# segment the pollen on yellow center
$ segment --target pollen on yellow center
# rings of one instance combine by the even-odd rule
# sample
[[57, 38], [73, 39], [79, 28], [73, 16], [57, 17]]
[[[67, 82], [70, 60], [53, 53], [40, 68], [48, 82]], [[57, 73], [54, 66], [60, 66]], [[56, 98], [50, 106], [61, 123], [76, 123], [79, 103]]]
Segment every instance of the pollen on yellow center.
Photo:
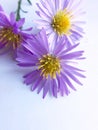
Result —
[[54, 56], [52, 55], [47, 54], [49, 55], [45, 55], [40, 59], [39, 60], [39, 64], [38, 62], [39, 66], [39, 70], [41, 70], [41, 74], [42, 76], [47, 78], [49, 75], [51, 78], [55, 78], [56, 77], [56, 73], [60, 74], [61, 69], [60, 60]]
[[59, 10], [53, 18], [52, 23], [51, 25], [55, 32], [59, 34], [59, 35], [68, 34], [70, 33], [71, 23], [69, 14], [65, 11], [67, 10], [60, 10], [60, 12]]
[[0, 30], [0, 41], [2, 42], [3, 41], [7, 42], [7, 45], [11, 43], [12, 43], [12, 45], [14, 49], [18, 46], [19, 46], [19, 45], [21, 41], [21, 36], [19, 34], [15, 34], [11, 28], [3, 28], [1, 29]]

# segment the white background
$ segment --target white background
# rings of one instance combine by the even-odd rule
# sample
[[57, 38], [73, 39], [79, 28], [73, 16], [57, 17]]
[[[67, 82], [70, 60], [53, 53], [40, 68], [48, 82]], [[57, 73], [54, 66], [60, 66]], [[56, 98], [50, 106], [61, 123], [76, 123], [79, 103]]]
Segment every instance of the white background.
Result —
[[[10, 56], [11, 55], [6, 55], [0, 56], [0, 130], [98, 130], [98, 1], [96, 0], [85, 0], [84, 5], [84, 7], [87, 13], [86, 15], [86, 19], [87, 23], [85, 29], [86, 34], [84, 38], [81, 42], [80, 48], [84, 49], [85, 51], [85, 55], [87, 58], [82, 64], [82, 68], [86, 70], [86, 74], [87, 78], [83, 80], [83, 87], [76, 86], [78, 89], [77, 93], [72, 91], [70, 95], [68, 96], [63, 97], [59, 97], [58, 99], [53, 98], [47, 95], [47, 96], [44, 100], [40, 97], [42, 97], [42, 93], [38, 95], [36, 94], [36, 90], [35, 92], [31, 92], [29, 87], [23, 84], [23, 80], [22, 76], [28, 71], [27, 69], [23, 69], [17, 66]], [[29, 14], [23, 14], [21, 15], [26, 17], [26, 22], [25, 27], [34, 26], [34, 33], [36, 30], [35, 26], [32, 21], [35, 17], [36, 16], [34, 12], [36, 8], [35, 3], [36, 0], [32, 0], [33, 5], [31, 8], [25, 1], [27, 0], [24, 0], [23, 5], [23, 9], [27, 10]], [[0, 3], [9, 15], [10, 11], [15, 11], [17, 6], [17, 0], [0, 0]]]

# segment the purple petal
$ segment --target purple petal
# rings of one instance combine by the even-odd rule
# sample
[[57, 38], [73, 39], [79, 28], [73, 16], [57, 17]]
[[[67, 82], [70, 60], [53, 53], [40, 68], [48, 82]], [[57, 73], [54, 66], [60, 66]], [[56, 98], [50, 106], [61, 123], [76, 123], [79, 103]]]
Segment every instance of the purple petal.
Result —
[[[17, 56], [16, 60], [19, 62], [18, 65], [25, 66], [31, 66], [36, 65], [36, 64], [38, 61], [37, 57], [31, 53], [29, 52], [27, 51], [29, 50], [25, 50], [25, 49], [21, 47], [22, 48], [18, 48], [17, 52]], [[27, 57], [27, 58], [26, 59], [26, 57]]]
[[59, 59], [63, 59], [67, 60], [80, 58], [83, 54], [84, 51], [77, 51], [75, 52], [74, 52], [67, 54], [59, 56], [61, 58]]
[[68, 1], [67, 9], [71, 8], [73, 6], [74, 0], [69, 0], [71, 1]]
[[1, 5], [0, 6], [0, 11], [4, 11]]
[[27, 42], [27, 44], [23, 44], [23, 47], [31, 53], [37, 55], [35, 56], [40, 57], [41, 53], [40, 55], [40, 51], [39, 53], [36, 49], [32, 47], [32, 42], [31, 44]]
[[47, 0], [46, 4], [47, 3], [48, 10], [51, 11], [51, 14], [55, 14], [54, 1], [53, 0], [51, 1], [52, 0]]
[[67, 39], [67, 45], [66, 43], [67, 48], [69, 48], [76, 44], [76, 41], [73, 40], [71, 36], [72, 35], [64, 35], [65, 39], [65, 42]]
[[28, 28], [23, 30], [24, 31], [31, 31], [32, 29], [32, 27]]
[[48, 16], [50, 15], [46, 13], [37, 2], [36, 6], [37, 5], [43, 15], [44, 15], [48, 18], [50, 19], [52, 17]]
[[[3, 55], [7, 53], [12, 50], [11, 47], [12, 46], [9, 46], [5, 47], [5, 45], [1, 47], [0, 45], [0, 47], [1, 51], [0, 49], [0, 55]], [[6, 42], [5, 44], [7, 44]]]
[[51, 85], [51, 81], [49, 77], [48, 78], [47, 80], [46, 78], [46, 82], [43, 88], [43, 97], [44, 99], [46, 95], [50, 89]]
[[59, 76], [57, 77], [58, 85], [58, 89], [60, 92], [63, 97], [64, 95], [64, 91], [65, 91], [63, 83], [61, 78]]
[[35, 11], [38, 16], [40, 16], [40, 11]]
[[75, 32], [77, 32], [76, 34], [76, 36], [78, 32], [79, 33], [85, 34], [84, 33], [83, 28], [79, 27], [75, 22], [73, 25], [72, 23], [72, 29], [71, 30]]
[[[53, 15], [55, 10], [54, 11], [54, 7], [53, 3], [54, 5], [53, 1], [49, 0], [45, 1], [41, 0], [41, 4], [42, 4], [43, 10], [46, 10], [47, 14]], [[44, 3], [44, 7], [43, 5]], [[42, 1], [43, 1], [44, 2], [42, 2]]]
[[44, 86], [46, 82], [46, 81], [45, 77], [39, 85], [39, 86], [37, 91], [38, 95]]
[[67, 6], [68, 4], [68, 0], [64, 0], [63, 5], [62, 4], [63, 8], [62, 7], [63, 11]]
[[77, 32], [73, 30], [71, 30], [72, 33], [71, 38], [72, 36], [73, 40], [77, 40], [83, 37], [80, 33], [81, 32]]
[[86, 78], [84, 75], [76, 71], [72, 71], [73, 74], [82, 78]]
[[66, 84], [65, 80], [64, 80], [59, 76], [57, 76], [58, 83], [58, 87], [60, 92], [63, 97], [64, 95], [64, 91], [66, 94], [67, 96], [70, 92], [68, 89], [68, 88]]
[[37, 74], [35, 73], [39, 73], [38, 72], [36, 69], [35, 71], [33, 71], [23, 76], [23, 78], [27, 78], [28, 76], [32, 76], [33, 74], [33, 76]]
[[73, 45], [64, 51], [63, 51], [62, 55], [64, 53], [66, 53], [76, 48], [79, 44], [74, 44], [76, 45]]
[[42, 81], [43, 78], [41, 76], [38, 78], [35, 79], [37, 80], [33, 83], [32, 87], [32, 91], [34, 91], [39, 85]]
[[67, 81], [66, 82], [66, 85], [67, 83], [69, 87], [76, 91], [75, 87], [73, 85], [68, 78], [64, 73], [61, 73], [63, 80]]
[[61, 53], [63, 50], [65, 46], [64, 40], [64, 36], [63, 38], [59, 39], [59, 42], [56, 42], [55, 45], [54, 52], [52, 52], [56, 55], [60, 55], [58, 54]]
[[17, 28], [18, 28], [22, 27], [25, 22], [25, 18], [20, 19], [19, 22], [18, 20], [16, 24]]
[[51, 83], [52, 81], [51, 86], [53, 96], [57, 98], [57, 84], [55, 79], [52, 79]]
[[37, 80], [35, 79], [38, 79], [39, 75], [39, 72], [35, 70], [36, 71], [33, 71], [25, 75], [24, 78], [25, 78], [24, 83], [28, 85], [33, 83]]
[[70, 65], [64, 64], [62, 65], [66, 67], [62, 67], [66, 69], [64, 70], [68, 69], [67, 70], [75, 71], [79, 71], [84, 72], [84, 70], [79, 69]]
[[39, 36], [38, 34], [37, 36], [39, 40], [39, 41], [44, 48], [45, 46], [45, 48], [47, 51], [48, 53], [49, 49], [48, 41], [45, 29], [41, 28], [43, 29], [39, 32]]
[[4, 12], [0, 12], [0, 26], [10, 26], [11, 25], [9, 19]]
[[7, 42], [3, 43], [4, 42], [0, 42], [0, 49], [2, 49], [4, 47], [6, 47], [4, 46], [8, 43]]
[[58, 11], [59, 9], [59, 0], [55, 0], [55, 10]]
[[44, 30], [42, 30], [42, 31], [37, 34], [38, 35], [33, 35], [32, 38], [33, 39], [27, 42], [26, 40], [27, 44], [23, 44], [24, 47], [31, 52], [39, 57], [43, 55], [48, 53], [49, 52], [49, 48], [47, 39], [46, 34]]
[[12, 25], [16, 22], [15, 15], [13, 11], [11, 14], [10, 12], [10, 20]]
[[42, 3], [43, 9], [43, 10], [47, 11], [47, 15], [48, 13], [51, 17], [53, 12], [49, 9], [49, 7], [47, 5], [47, 0], [46, 2], [42, 0], [40, 0], [41, 5]]
[[68, 76], [74, 81], [80, 85], [83, 85], [72, 73], [66, 70], [65, 74]]

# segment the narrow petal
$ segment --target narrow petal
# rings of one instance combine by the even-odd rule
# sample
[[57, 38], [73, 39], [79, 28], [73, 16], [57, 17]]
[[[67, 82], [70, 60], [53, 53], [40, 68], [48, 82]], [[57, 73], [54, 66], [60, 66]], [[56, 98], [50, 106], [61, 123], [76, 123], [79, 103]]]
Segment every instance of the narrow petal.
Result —
[[34, 28], [31, 27], [30, 28], [24, 29], [22, 30], [25, 31], [30, 31]]
[[36, 70], [34, 71], [33, 71], [25, 75], [24, 78], [25, 78], [24, 83], [28, 85], [33, 84], [36, 80], [36, 78], [37, 80], [39, 76], [39, 72]]
[[44, 15], [50, 19], [52, 17], [44, 11], [38, 3], [35, 5], [37, 5], [43, 15]]
[[55, 0], [55, 10], [58, 11], [59, 9], [59, 0]]
[[43, 79], [41, 83], [40, 83], [37, 91], [38, 95], [46, 83], [46, 79]]
[[58, 91], [57, 86], [58, 88], [57, 83], [55, 79], [52, 79], [51, 88], [52, 88], [52, 92], [53, 96], [57, 98], [57, 93]]
[[46, 82], [43, 88], [43, 98], [45, 98], [45, 97], [49, 91], [51, 86], [51, 80], [49, 76], [47, 80], [46, 78]]
[[64, 53], [67, 53], [76, 48], [79, 44], [76, 44], [68, 48], [64, 51], [63, 51], [62, 55]]
[[86, 78], [87, 77], [82, 74], [76, 71], [72, 71], [73, 74], [82, 78]]
[[1, 5], [0, 6], [0, 11], [4, 11]]
[[37, 74], [39, 72], [36, 70], [34, 71], [32, 71], [27, 74], [23, 76], [23, 78], [27, 78], [29, 76], [33, 76]]
[[74, 31], [70, 31], [72, 32], [72, 35], [70, 35], [70, 38], [74, 41], [76, 42], [77, 40], [82, 38], [84, 36], [82, 34]]
[[59, 55], [60, 59], [67, 59], [65, 60], [71, 59], [75, 59], [80, 58], [83, 54], [84, 51], [78, 51], [74, 52], [60, 56]]
[[16, 22], [15, 15], [13, 11], [11, 14], [10, 12], [10, 21], [12, 25]]
[[64, 96], [65, 89], [64, 86], [62, 79], [58, 76], [57, 76], [58, 88], [58, 89], [61, 94], [61, 96]]
[[[28, 51], [30, 51], [32, 54], [35, 54], [38, 57], [42, 56], [42, 51], [39, 50], [39, 51], [37, 47], [35, 48], [35, 46], [33, 47], [33, 45], [32, 42], [30, 42], [29, 43], [27, 42], [27, 44], [23, 44], [23, 47], [25, 47]], [[36, 45], [36, 44], [35, 45]], [[37, 48], [37, 49], [36, 49]]]
[[64, 94], [65, 92], [67, 96], [70, 92], [67, 86], [66, 81], [66, 80], [61, 77], [58, 77], [59, 90], [62, 96], [64, 96]]
[[18, 20], [16, 24], [17, 28], [18, 28], [22, 27], [25, 22], [25, 18], [20, 19], [19, 22]]
[[71, 10], [72, 5], [73, 7], [74, 0], [70, 0], [69, 2], [68, 0], [67, 10]]
[[[5, 47], [5, 46], [7, 43], [3, 44], [1, 44], [0, 47], [0, 55], [3, 55], [11, 51], [12, 50], [11, 46], [9, 46]], [[2, 47], [2, 45], [3, 45], [3, 46]]]
[[42, 3], [43, 9], [44, 10], [45, 10], [51, 17], [53, 13], [48, 7], [46, 2], [48, 1], [44, 2], [46, 1], [40, 0], [41, 5]]
[[73, 34], [75, 32], [80, 34], [84, 34], [83, 28], [78, 26], [79, 25], [73, 24], [72, 27], [72, 29], [70, 30]]
[[10, 26], [11, 25], [9, 19], [4, 12], [1, 11], [0, 14], [0, 25], [3, 26]]
[[61, 74], [64, 81], [65, 79], [66, 83], [67, 85], [68, 83], [68, 86], [72, 89], [76, 91], [76, 89], [70, 81], [67, 76], [63, 73]]
[[69, 0], [63, 0], [62, 7], [63, 10], [67, 7], [68, 3]]
[[67, 75], [74, 81], [80, 85], [84, 85], [71, 73], [72, 72], [67, 71], [65, 72], [66, 74]]
[[36, 79], [36, 80], [33, 84], [31, 89], [32, 89], [33, 92], [39, 85], [42, 81], [42, 77], [41, 76], [37, 78]]
[[66, 67], [64, 67], [66, 71], [66, 69], [73, 71], [73, 70], [76, 71], [84, 72], [84, 70], [79, 69], [75, 67], [68, 64], [68, 65], [65, 63], [62, 65]]
[[[36, 64], [38, 61], [37, 57], [23, 48], [19, 48], [17, 51], [17, 56], [16, 60], [18, 61], [18, 65], [23, 66], [32, 66], [36, 65]], [[24, 58], [27, 57], [29, 58]], [[26, 52], [25, 53], [25, 51], [26, 51]]]
[[59, 42], [57, 42], [54, 49], [54, 53], [55, 55], [59, 55], [63, 50], [65, 47], [64, 38], [63, 36], [60, 40], [59, 38]]
[[26, 41], [26, 44], [23, 44], [24, 47], [32, 53], [38, 56], [38, 57], [42, 57], [41, 56], [48, 53], [49, 52], [49, 48], [46, 34], [43, 28], [37, 35], [32, 35], [32, 40]]
[[5, 48], [5, 44], [6, 46], [7, 42], [4, 43], [0, 42], [0, 48], [1, 50], [4, 46]]
[[[43, 47], [45, 47], [45, 48], [47, 51], [48, 53], [49, 49], [48, 41], [45, 29], [42, 29], [39, 33], [39, 41]], [[42, 41], [41, 43], [40, 41], [41, 39]]]

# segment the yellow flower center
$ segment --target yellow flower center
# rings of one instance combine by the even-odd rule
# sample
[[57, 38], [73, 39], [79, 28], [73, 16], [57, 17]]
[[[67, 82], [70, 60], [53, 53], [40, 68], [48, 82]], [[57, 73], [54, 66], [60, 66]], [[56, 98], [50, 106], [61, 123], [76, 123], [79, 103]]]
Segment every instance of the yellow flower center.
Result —
[[8, 46], [11, 42], [14, 50], [16, 48], [20, 45], [21, 40], [21, 36], [19, 34], [15, 34], [11, 28], [1, 28], [0, 31], [0, 42], [7, 42], [6, 46], [7, 44]]
[[55, 78], [56, 77], [56, 73], [60, 74], [61, 69], [60, 60], [54, 56], [52, 55], [47, 54], [49, 55], [45, 55], [40, 59], [39, 60], [39, 64], [38, 62], [39, 68], [40, 71], [41, 69], [41, 75], [42, 75], [47, 78], [48, 78], [49, 74], [51, 76], [49, 77]]
[[69, 15], [66, 11], [67, 10], [60, 10], [60, 12], [59, 10], [53, 18], [52, 23], [52, 25], [51, 23], [53, 30], [54, 28], [54, 31], [60, 35], [67, 34], [69, 33], [71, 26], [70, 16]]

